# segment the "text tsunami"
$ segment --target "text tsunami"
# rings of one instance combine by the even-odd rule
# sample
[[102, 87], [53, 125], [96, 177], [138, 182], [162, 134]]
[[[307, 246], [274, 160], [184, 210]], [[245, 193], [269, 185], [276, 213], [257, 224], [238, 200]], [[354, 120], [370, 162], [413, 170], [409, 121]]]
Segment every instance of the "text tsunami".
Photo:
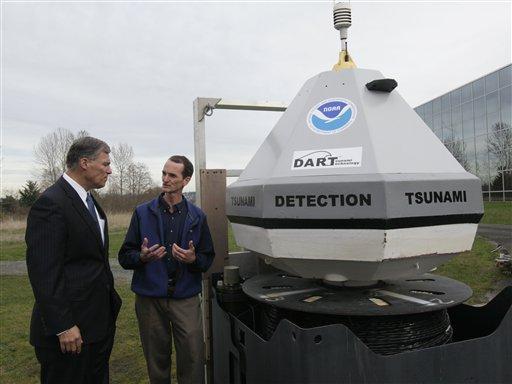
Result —
[[235, 197], [231, 197], [231, 202], [233, 206], [243, 206], [254, 207], [255, 205], [255, 196], [233, 196]]
[[405, 192], [405, 196], [407, 197], [409, 205], [416, 204], [446, 203], [467, 202], [466, 191], [464, 190], [458, 190], [454, 191], [438, 191], [416, 192]]

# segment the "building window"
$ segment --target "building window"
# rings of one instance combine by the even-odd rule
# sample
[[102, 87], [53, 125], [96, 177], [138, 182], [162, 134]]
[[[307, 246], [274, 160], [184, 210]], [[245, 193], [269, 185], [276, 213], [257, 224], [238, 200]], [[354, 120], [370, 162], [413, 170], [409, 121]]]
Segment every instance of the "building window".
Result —
[[493, 130], [499, 130], [504, 128], [499, 119], [499, 114], [498, 112], [494, 112], [492, 113], [488, 113], [487, 116], [487, 129], [489, 135]]
[[475, 136], [487, 134], [487, 129], [486, 120], [485, 116], [479, 116], [474, 118], [474, 126]]
[[512, 200], [512, 170], [505, 170], [503, 173], [503, 180], [504, 188], [503, 199], [501, 200], [505, 200], [509, 201]]
[[499, 81], [498, 74], [499, 73], [495, 72], [490, 74], [485, 77], [485, 92], [488, 93], [497, 90], [499, 86]]
[[500, 87], [503, 87], [511, 84], [512, 83], [511, 79], [512, 75], [512, 66], [508, 65], [507, 67], [503, 68], [499, 71], [499, 83]]
[[462, 107], [458, 106], [452, 109], [451, 116], [451, 121], [454, 140], [458, 140], [462, 139], [462, 119], [461, 108]]
[[489, 173], [489, 162], [487, 146], [487, 135], [475, 136], [476, 167], [476, 174], [482, 181], [482, 187], [484, 191], [489, 190], [489, 182], [490, 178]]
[[446, 94], [441, 97], [441, 101], [442, 111], [446, 111], [450, 109], [450, 99], [449, 94]]
[[462, 120], [461, 107], [459, 106], [452, 108], [451, 116], [451, 120], [452, 124], [458, 124], [462, 122]]
[[469, 102], [462, 104], [462, 108], [461, 106], [462, 112], [462, 117], [463, 121], [468, 120], [473, 120], [473, 107], [471, 102]]
[[505, 124], [512, 126], [512, 118], [511, 114], [512, 104], [512, 90], [510, 85], [500, 90], [500, 101], [501, 117], [501, 121]]
[[491, 93], [486, 96], [486, 108], [487, 114], [498, 112], [499, 106], [498, 92], [497, 91]]
[[429, 118], [427, 115], [424, 120], [427, 125], [432, 129], [433, 127], [433, 120], [431, 114]]
[[461, 102], [464, 103], [469, 101], [472, 100], [472, 88], [471, 84], [468, 84], [461, 88]]
[[505, 67], [441, 96], [416, 108], [417, 112], [464, 168], [481, 179], [484, 198], [496, 200], [512, 200], [512, 64]]
[[433, 103], [433, 113], [436, 114], [441, 113], [441, 99], [439, 98], [435, 99], [434, 99], [432, 103]]
[[485, 115], [485, 100], [482, 96], [482, 98], [476, 99], [473, 102], [473, 106], [474, 116], [476, 117]]
[[501, 168], [499, 164], [500, 160], [493, 153], [489, 153], [490, 165], [490, 173], [489, 188], [492, 193], [490, 198], [493, 200], [501, 200], [501, 196], [495, 192], [502, 192], [504, 188], [503, 183], [503, 173]]
[[444, 111], [441, 116], [442, 120], [443, 138], [443, 142], [449, 142], [453, 141], [453, 132], [451, 126], [451, 115], [450, 111]]
[[472, 137], [475, 135], [474, 128], [473, 107], [472, 102], [468, 102], [463, 104], [461, 108], [462, 112], [463, 137], [465, 138]]
[[477, 98], [484, 95], [485, 91], [485, 86], [484, 79], [482, 78], [477, 80], [476, 80], [472, 83], [473, 95], [474, 98]]
[[460, 105], [461, 101], [461, 90], [460, 88], [451, 92], [450, 95], [451, 105], [452, 107]]
[[433, 129], [435, 134], [442, 140], [442, 124], [441, 115], [439, 114], [433, 116]]
[[469, 138], [471, 139], [465, 139], [464, 142], [465, 157], [467, 164], [466, 163], [465, 169], [469, 172], [475, 174], [476, 172], [476, 160], [475, 145], [474, 138]]

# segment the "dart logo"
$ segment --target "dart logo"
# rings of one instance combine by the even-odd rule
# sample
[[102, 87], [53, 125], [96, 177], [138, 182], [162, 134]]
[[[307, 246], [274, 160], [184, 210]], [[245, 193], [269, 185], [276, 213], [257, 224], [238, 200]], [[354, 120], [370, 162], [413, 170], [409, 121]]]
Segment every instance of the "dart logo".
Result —
[[319, 103], [310, 110], [307, 117], [307, 123], [310, 129], [319, 134], [332, 134], [337, 133], [345, 129], [352, 124], [356, 116], [356, 107], [350, 100], [339, 98], [331, 98], [323, 101]]

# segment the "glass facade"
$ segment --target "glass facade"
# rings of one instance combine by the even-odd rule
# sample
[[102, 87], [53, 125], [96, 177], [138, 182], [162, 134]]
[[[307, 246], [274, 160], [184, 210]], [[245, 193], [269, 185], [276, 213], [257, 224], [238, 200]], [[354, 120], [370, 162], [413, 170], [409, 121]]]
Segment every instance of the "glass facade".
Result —
[[508, 65], [459, 88], [451, 91], [415, 108], [417, 113], [438, 137], [467, 171], [479, 177], [482, 181], [484, 200], [512, 201], [512, 93], [511, 89], [512, 67]]

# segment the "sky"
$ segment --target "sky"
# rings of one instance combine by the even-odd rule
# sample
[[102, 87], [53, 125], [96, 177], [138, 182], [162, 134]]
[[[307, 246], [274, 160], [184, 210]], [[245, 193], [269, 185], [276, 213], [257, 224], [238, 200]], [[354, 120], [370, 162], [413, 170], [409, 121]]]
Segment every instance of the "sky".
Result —
[[[331, 68], [338, 61], [339, 34], [332, 26], [332, 2], [269, 2], [259, 1], [189, 2], [69, 1], [11, 2], [2, 0], [1, 85], [2, 195], [15, 192], [28, 180], [35, 180], [37, 169], [32, 150], [42, 137], [60, 127], [75, 132], [84, 130], [112, 145], [127, 143], [133, 147], [136, 161], [147, 163], [157, 183], [164, 162], [171, 154], [183, 154], [194, 160], [192, 101], [198, 97], [215, 97], [244, 102], [274, 102], [288, 104], [306, 80]], [[351, 55], [359, 68], [376, 69], [399, 82], [397, 90], [413, 108], [468, 82], [511, 63], [511, 1], [470, 2], [352, 1], [352, 27], [348, 30]], [[282, 113], [216, 110], [206, 121], [207, 168], [243, 169], [277, 121]]]

